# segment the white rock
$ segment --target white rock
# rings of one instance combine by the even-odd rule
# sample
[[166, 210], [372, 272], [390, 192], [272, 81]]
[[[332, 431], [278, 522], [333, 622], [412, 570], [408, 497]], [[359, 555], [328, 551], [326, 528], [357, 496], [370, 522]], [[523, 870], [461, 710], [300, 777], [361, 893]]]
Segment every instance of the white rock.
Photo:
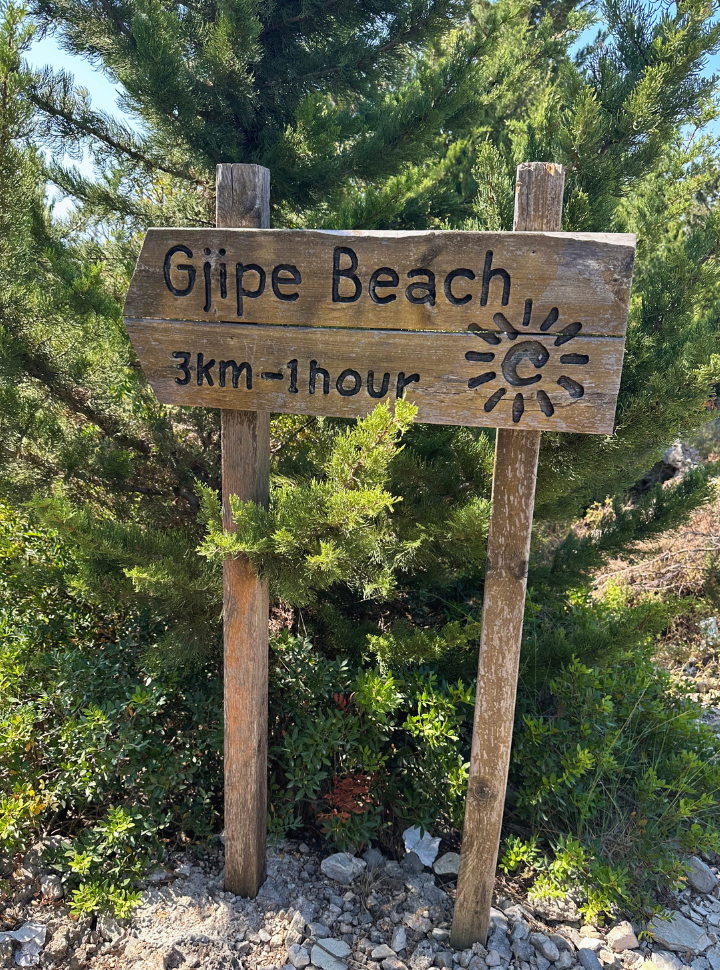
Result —
[[297, 943], [293, 943], [287, 949], [287, 957], [290, 963], [297, 970], [302, 970], [310, 964], [310, 957], [306, 948], [302, 947]]
[[707, 894], [711, 893], [718, 884], [718, 879], [704, 861], [697, 857], [692, 857], [686, 861], [690, 868], [687, 878], [689, 884], [700, 893]]
[[351, 951], [347, 943], [343, 941], [332, 938], [327, 938], [315, 944], [312, 949], [311, 954], [311, 960], [314, 965], [322, 970], [346, 970], [348, 964], [342, 960], [348, 957]]
[[407, 829], [403, 832], [403, 836], [406, 852], [415, 852], [425, 866], [431, 867], [437, 857], [441, 840], [439, 837], [434, 838], [426, 831], [423, 835], [419, 827], [415, 826]]
[[304, 935], [305, 925], [305, 918], [301, 912], [297, 910], [292, 919], [284, 940], [285, 946], [288, 950], [292, 945], [301, 943]]
[[586, 937], [580, 940], [578, 949], [587, 949], [597, 953], [604, 945], [604, 941], [598, 938]]
[[394, 928], [391, 943], [392, 950], [398, 953], [407, 947], [407, 936], [405, 928], [399, 925]]
[[324, 875], [343, 885], [348, 885], [364, 871], [367, 865], [365, 861], [347, 853], [336, 853], [322, 860], [320, 868]]
[[458, 853], [448, 852], [437, 858], [433, 865], [434, 872], [438, 875], [456, 875], [459, 873], [460, 861], [460, 856]]
[[64, 890], [61, 877], [56, 874], [47, 874], [42, 876], [40, 882], [42, 894], [52, 901], [58, 901], [64, 897]]
[[680, 959], [672, 952], [660, 950], [652, 953], [650, 958], [652, 966], [660, 970], [682, 970], [683, 965]]
[[631, 925], [628, 921], [623, 921], [611, 929], [607, 935], [607, 942], [612, 949], [617, 952], [621, 952], [634, 949], [638, 947], [639, 943]]
[[680, 913], [672, 912], [669, 919], [654, 918], [647, 928], [654, 938], [664, 949], [679, 952], [692, 952], [696, 954], [702, 952], [710, 945], [711, 941], [701, 928]]

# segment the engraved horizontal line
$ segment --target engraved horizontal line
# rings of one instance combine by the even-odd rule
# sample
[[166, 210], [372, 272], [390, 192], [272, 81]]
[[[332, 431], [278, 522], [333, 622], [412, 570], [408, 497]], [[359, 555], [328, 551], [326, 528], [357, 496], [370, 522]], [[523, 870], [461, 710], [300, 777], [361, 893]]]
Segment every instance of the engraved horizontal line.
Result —
[[[220, 326], [236, 329], [240, 328], [265, 327], [282, 331], [309, 332], [375, 333], [396, 334], [400, 333], [449, 335], [467, 339], [472, 338], [473, 345], [477, 346], [477, 334], [471, 331], [462, 330], [393, 328], [386, 325], [379, 327], [367, 327], [326, 325], [316, 326], [305, 323], [299, 324], [290, 324], [268, 323], [261, 321], [231, 321], [211, 319], [205, 320], [179, 319], [164, 317], [124, 317], [125, 325], [146, 324], [159, 327], [164, 324], [179, 324], [196, 326], [200, 328]], [[577, 347], [577, 342], [589, 338], [614, 340], [624, 344], [626, 335], [589, 332], [583, 331], [572, 338]], [[544, 333], [533, 330], [529, 331], [523, 329], [521, 332], [523, 339], [534, 337], [549, 339], [559, 336], [562, 331], [549, 331]], [[489, 332], [501, 339], [504, 335], [502, 331], [493, 330]]]

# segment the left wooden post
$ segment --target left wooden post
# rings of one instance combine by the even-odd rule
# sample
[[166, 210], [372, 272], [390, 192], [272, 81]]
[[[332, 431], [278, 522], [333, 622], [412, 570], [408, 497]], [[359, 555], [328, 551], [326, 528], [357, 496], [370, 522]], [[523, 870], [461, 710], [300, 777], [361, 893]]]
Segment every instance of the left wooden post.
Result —
[[[258, 577], [248, 560], [241, 558], [225, 562], [223, 582], [224, 651], [224, 773], [225, 795], [225, 889], [243, 897], [255, 897], [265, 877], [266, 855], [268, 674], [268, 623], [269, 601], [267, 584]], [[222, 409], [221, 418], [223, 528], [234, 530], [229, 501], [231, 495], [266, 506], [269, 501], [269, 412]], [[260, 165], [222, 164], [217, 166], [216, 189], [216, 223], [218, 228], [269, 228], [270, 171]]]

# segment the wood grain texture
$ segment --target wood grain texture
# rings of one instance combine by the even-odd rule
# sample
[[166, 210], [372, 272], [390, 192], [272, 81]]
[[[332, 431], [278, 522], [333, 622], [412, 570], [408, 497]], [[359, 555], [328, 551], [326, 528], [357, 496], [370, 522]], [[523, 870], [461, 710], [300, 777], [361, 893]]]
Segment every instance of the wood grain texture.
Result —
[[[538, 332], [550, 313], [559, 314], [561, 325], [581, 322], [585, 333], [620, 336], [625, 334], [636, 237], [625, 234], [541, 233], [484, 233], [449, 231], [416, 232], [164, 229], [148, 230], [126, 300], [125, 316], [139, 318], [436, 331], [466, 331], [471, 324], [494, 330], [493, 316], [500, 311], [518, 328], [522, 327], [529, 299], [533, 302], [527, 332]], [[333, 262], [337, 248], [351, 250], [357, 262], [357, 284], [347, 277], [337, 278], [337, 300], [333, 300]], [[339, 272], [351, 268], [352, 258], [347, 254], [337, 256]], [[375, 302], [370, 292], [373, 275]]]
[[[248, 560], [244, 556], [224, 563], [223, 584], [224, 653], [224, 767], [225, 795], [225, 890], [247, 897], [255, 897], [264, 880], [266, 868], [268, 668], [268, 628], [269, 598], [267, 584], [258, 577]], [[230, 495], [266, 506], [269, 500], [269, 412], [244, 410], [222, 410], [221, 423], [223, 527], [231, 532], [234, 528], [230, 507]], [[270, 172], [258, 165], [219, 165], [217, 169], [216, 216], [218, 226], [268, 227], [269, 221]]]
[[[501, 830], [512, 739], [540, 438], [540, 431], [499, 430], [497, 434], [492, 494], [493, 506], [489, 533], [473, 734], [460, 867], [451, 937], [452, 946], [462, 950], [477, 942], [486, 943]], [[515, 226], [554, 229], [561, 223], [564, 174], [562, 166], [542, 163], [521, 164], [517, 174]]]
[[[625, 342], [621, 338], [577, 336], [557, 346], [555, 333], [538, 335], [527, 341], [524, 334], [512, 341], [506, 333], [492, 345], [470, 333], [423, 334], [406, 332], [238, 325], [175, 323], [163, 330], [153, 321], [128, 321], [129, 332], [157, 398], [164, 403], [354, 417], [366, 416], [381, 399], [396, 400], [399, 375], [405, 375], [404, 395], [418, 405], [421, 422], [611, 434]], [[476, 378], [493, 377], [474, 387], [467, 386]], [[504, 395], [490, 411], [491, 399], [502, 391]], [[370, 371], [375, 395], [368, 393]], [[483, 356], [484, 360], [466, 359], [466, 354]], [[508, 380], [534, 382], [513, 386]], [[522, 399], [522, 412], [519, 416], [518, 394]], [[311, 381], [312, 361], [317, 371]], [[535, 355], [536, 364], [524, 354]]]

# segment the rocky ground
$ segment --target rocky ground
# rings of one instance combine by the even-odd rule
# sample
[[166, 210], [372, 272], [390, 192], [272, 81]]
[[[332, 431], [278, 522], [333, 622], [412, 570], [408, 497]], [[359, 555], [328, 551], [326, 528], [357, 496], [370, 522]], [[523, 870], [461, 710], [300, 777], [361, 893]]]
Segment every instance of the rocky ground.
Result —
[[675, 897], [674, 907], [644, 928], [624, 921], [604, 928], [584, 924], [571, 900], [551, 904], [496, 896], [487, 943], [464, 950], [453, 949], [449, 941], [458, 858], [454, 853], [441, 854], [430, 870], [415, 852], [408, 852], [399, 864], [370, 848], [361, 859], [342, 853], [322, 858], [303, 843], [286, 842], [280, 850], [268, 854], [268, 877], [256, 900], [246, 900], [224, 891], [223, 845], [209, 851], [192, 850], [174, 856], [167, 866], [151, 872], [141, 905], [125, 926], [106, 918], [72, 919], [62, 899], [53, 899], [62, 889], [44, 868], [40, 845], [26, 854], [18, 875], [32, 895], [8, 905], [0, 918], [0, 967], [35, 966], [72, 970], [156, 970], [207, 968], [214, 970], [360, 970], [429, 970], [430, 966], [447, 970], [674, 970], [720, 970], [720, 869], [695, 858], [686, 889]]

